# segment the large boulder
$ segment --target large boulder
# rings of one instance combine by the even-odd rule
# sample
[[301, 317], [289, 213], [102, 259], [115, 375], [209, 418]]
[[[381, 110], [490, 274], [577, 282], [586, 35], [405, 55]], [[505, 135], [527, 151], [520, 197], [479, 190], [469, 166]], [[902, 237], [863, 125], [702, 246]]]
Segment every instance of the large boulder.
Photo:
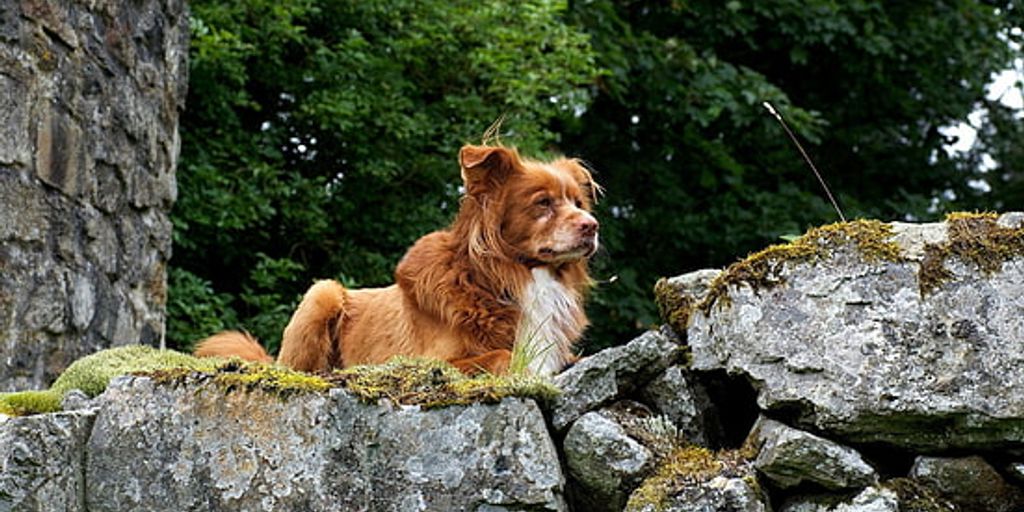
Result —
[[100, 400], [103, 404], [88, 444], [86, 499], [89, 511], [162, 510], [172, 505], [175, 510], [564, 510], [563, 479], [558, 457], [539, 409], [531, 399], [508, 398], [494, 405], [467, 405], [428, 410], [415, 406], [364, 403], [338, 387], [327, 392], [299, 392], [283, 398], [270, 391], [236, 389], [231, 391], [209, 383], [163, 384], [145, 376], [116, 379]]
[[1024, 215], [957, 214], [942, 223], [921, 225], [860, 221], [816, 228], [791, 244], [772, 247], [724, 270], [699, 298], [661, 302], [690, 307], [685, 317], [694, 370], [723, 370], [744, 376], [757, 387], [759, 407], [791, 419], [797, 424], [846, 442], [887, 444], [926, 452], [953, 449], [1019, 449], [1024, 447], [1024, 376], [1019, 363], [1024, 357]]

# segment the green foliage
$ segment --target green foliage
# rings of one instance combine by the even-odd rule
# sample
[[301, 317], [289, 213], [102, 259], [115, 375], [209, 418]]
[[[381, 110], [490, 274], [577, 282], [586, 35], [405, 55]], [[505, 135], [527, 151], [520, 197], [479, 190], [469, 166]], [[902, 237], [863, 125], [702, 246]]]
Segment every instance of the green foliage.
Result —
[[234, 328], [237, 323], [237, 315], [230, 305], [231, 298], [228, 294], [215, 292], [210, 281], [203, 279], [184, 269], [172, 266], [168, 272], [168, 286], [173, 292], [169, 294], [167, 308], [167, 340], [171, 345], [185, 348], [190, 347], [192, 342], [219, 331]]
[[[588, 350], [622, 342], [657, 320], [650, 290], [657, 277], [728, 263], [780, 238], [836, 219], [817, 182], [761, 102], [770, 101], [783, 113], [818, 165], [849, 218], [931, 219], [950, 209], [997, 209], [1024, 201], [1024, 133], [1018, 114], [983, 96], [992, 73], [1007, 68], [1020, 53], [1024, 12], [1009, 1], [887, 2], [872, 0], [623, 2], [618, 0], [501, 2], [249, 0], [195, 0], [193, 8], [189, 107], [181, 120], [182, 145], [172, 278], [170, 339], [180, 347], [223, 327], [246, 327], [273, 346], [295, 300], [314, 278], [337, 278], [350, 285], [389, 284], [394, 265], [413, 240], [448, 223], [458, 203], [457, 147], [477, 140], [494, 119], [507, 112], [502, 139], [534, 156], [550, 148], [588, 159], [608, 193], [599, 211], [605, 250], [593, 264], [597, 279], [619, 278], [598, 287], [592, 298]], [[977, 145], [965, 154], [947, 153], [942, 129], [984, 106]], [[989, 194], [967, 186], [970, 179], [984, 179], [994, 188]], [[986, 155], [996, 159], [994, 170], [978, 174]]]

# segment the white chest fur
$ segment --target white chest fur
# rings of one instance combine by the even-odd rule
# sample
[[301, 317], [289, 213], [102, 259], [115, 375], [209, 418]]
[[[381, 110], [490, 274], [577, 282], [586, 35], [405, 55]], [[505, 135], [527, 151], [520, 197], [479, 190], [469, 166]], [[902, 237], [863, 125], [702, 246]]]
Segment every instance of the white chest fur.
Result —
[[575, 293], [560, 282], [545, 268], [532, 269], [532, 280], [524, 291], [521, 304], [522, 316], [517, 330], [516, 343], [518, 349], [524, 352], [530, 362], [529, 367], [532, 374], [550, 376], [562, 369], [571, 355], [571, 346], [579, 329], [577, 317], [578, 299]]

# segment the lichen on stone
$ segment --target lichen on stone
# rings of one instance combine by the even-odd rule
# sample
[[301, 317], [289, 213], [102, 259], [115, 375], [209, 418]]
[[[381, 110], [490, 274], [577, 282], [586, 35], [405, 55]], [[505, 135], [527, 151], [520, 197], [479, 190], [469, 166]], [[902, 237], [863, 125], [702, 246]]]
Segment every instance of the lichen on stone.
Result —
[[848, 222], [841, 222], [813, 228], [797, 239], [789, 243], [773, 245], [729, 266], [713, 281], [706, 296], [692, 307], [707, 314], [715, 304], [728, 305], [730, 286], [747, 285], [757, 290], [770, 288], [784, 283], [781, 273], [784, 264], [792, 262], [813, 262], [832, 254], [836, 248], [852, 245], [866, 262], [899, 262], [904, 260], [900, 247], [892, 239], [892, 225], [875, 220], [856, 220]]
[[1024, 257], [1024, 227], [1013, 228], [1001, 226], [997, 221], [998, 215], [994, 213], [977, 213], [955, 212], [947, 215], [948, 239], [945, 243], [926, 246], [918, 274], [919, 287], [922, 295], [933, 292], [953, 278], [953, 274], [946, 266], [948, 259], [955, 258], [973, 265], [985, 274], [991, 274], [1000, 270], [1005, 262], [1015, 258]]
[[559, 393], [558, 389], [542, 378], [530, 376], [500, 376], [486, 374], [474, 377], [467, 377], [449, 364], [438, 360], [397, 357], [382, 365], [363, 365], [336, 371], [325, 376], [330, 382], [338, 384], [370, 403], [386, 398], [394, 403], [406, 405], [418, 405], [424, 408], [432, 408], [481, 402], [494, 403], [506, 397], [524, 397], [547, 401], [554, 399]]
[[691, 445], [679, 448], [662, 460], [657, 470], [636, 489], [630, 497], [625, 509], [627, 511], [656, 510], [664, 510], [672, 496], [680, 492], [687, 487], [706, 483], [717, 477], [738, 478], [750, 481], [752, 489], [759, 489], [751, 461], [752, 457], [749, 449], [744, 448], [714, 452], [704, 447]]

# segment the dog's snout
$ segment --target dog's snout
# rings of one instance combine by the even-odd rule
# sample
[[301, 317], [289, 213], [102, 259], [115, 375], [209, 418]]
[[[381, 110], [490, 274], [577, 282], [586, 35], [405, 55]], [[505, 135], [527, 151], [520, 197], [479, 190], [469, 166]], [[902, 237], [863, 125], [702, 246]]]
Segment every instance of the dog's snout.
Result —
[[585, 236], [591, 236], [597, 233], [599, 228], [599, 224], [597, 220], [591, 216], [588, 215], [583, 217], [579, 220], [577, 225], [580, 235]]

